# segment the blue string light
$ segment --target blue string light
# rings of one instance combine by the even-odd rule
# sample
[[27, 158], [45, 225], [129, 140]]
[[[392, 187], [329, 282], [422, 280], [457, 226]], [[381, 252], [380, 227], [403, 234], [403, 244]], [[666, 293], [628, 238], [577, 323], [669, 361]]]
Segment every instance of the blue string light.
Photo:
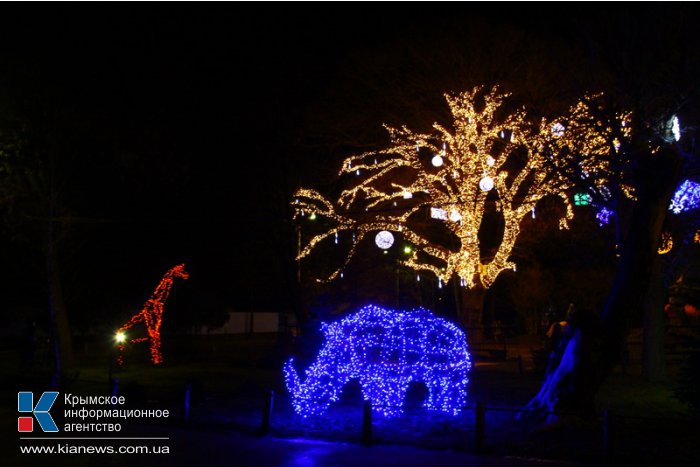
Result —
[[600, 211], [596, 214], [596, 218], [598, 219], [600, 227], [601, 226], [606, 225], [610, 222], [611, 218], [614, 214], [615, 213], [611, 210], [610, 210], [605, 207], [604, 207], [600, 209]]
[[[676, 214], [689, 211], [700, 207], [700, 184], [686, 179], [675, 192], [670, 204], [669, 210]], [[595, 215], [601, 226], [608, 224], [611, 217], [616, 213], [604, 207]]]
[[364, 399], [372, 401], [374, 410], [386, 416], [401, 415], [407, 390], [411, 382], [423, 382], [429, 390], [424, 407], [457, 415], [466, 401], [468, 376], [471, 365], [465, 333], [454, 324], [441, 318], [436, 317], [428, 310], [421, 308], [405, 311], [396, 311], [369, 305], [335, 323], [320, 325], [326, 340], [316, 359], [305, 372], [305, 380], [301, 381], [290, 359], [284, 366], [285, 383], [292, 397], [293, 409], [299, 414], [306, 417], [323, 413], [334, 402], [338, 401], [344, 386], [351, 380], [359, 379]]
[[673, 213], [677, 214], [697, 208], [700, 204], [700, 184], [689, 180], [685, 180], [674, 194], [669, 208]]

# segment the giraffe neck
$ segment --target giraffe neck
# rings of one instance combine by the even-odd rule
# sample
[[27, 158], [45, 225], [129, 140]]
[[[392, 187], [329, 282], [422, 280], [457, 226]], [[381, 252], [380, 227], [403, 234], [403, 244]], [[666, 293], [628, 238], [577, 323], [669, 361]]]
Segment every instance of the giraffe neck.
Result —
[[164, 303], [167, 299], [170, 293], [174, 279], [171, 272], [168, 272], [162, 279], [154, 291], [149, 301], [153, 302], [157, 302]]

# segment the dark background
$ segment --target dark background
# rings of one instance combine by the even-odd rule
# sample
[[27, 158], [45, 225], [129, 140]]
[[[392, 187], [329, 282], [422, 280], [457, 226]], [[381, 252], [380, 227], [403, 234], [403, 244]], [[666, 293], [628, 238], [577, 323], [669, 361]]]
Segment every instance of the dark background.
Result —
[[[0, 11], [0, 114], [3, 130], [30, 127], [34, 147], [54, 150], [61, 216], [60, 266], [72, 330], [111, 326], [138, 309], [167, 268], [185, 261], [192, 278], [176, 290], [178, 323], [219, 318], [224, 309], [284, 310], [292, 308], [295, 294], [295, 235], [288, 204], [293, 190], [302, 185], [327, 189], [343, 156], [381, 142], [382, 122], [426, 126], [446, 112], [440, 92], [465, 89], [479, 81], [507, 83], [540, 81], [530, 98], [578, 89], [580, 83], [556, 72], [568, 62], [598, 59], [578, 54], [592, 35], [614, 48], [620, 31], [641, 39], [635, 58], [652, 64], [655, 55], [644, 47], [655, 43], [653, 52], [664, 53], [669, 45], [691, 47], [646, 29], [663, 18], [670, 35], [675, 21], [691, 22], [693, 17], [676, 8], [551, 4], [462, 3], [419, 5], [336, 4], [82, 5], [1, 6]], [[8, 327], [30, 315], [45, 321], [47, 307], [43, 234], [46, 223], [42, 203], [29, 201], [9, 213], [0, 234], [0, 305]], [[482, 53], [478, 63], [459, 53], [464, 44]], [[531, 62], [541, 60], [541, 75], [533, 78]]]

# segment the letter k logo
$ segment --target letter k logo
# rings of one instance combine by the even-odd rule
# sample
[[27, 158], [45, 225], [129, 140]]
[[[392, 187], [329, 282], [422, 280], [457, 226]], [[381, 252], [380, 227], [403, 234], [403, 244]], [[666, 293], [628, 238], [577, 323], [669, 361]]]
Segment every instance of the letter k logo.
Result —
[[[59, 431], [54, 421], [49, 413], [48, 413], [59, 394], [57, 391], [48, 391], [43, 393], [35, 407], [33, 403], [33, 392], [18, 392], [18, 412], [23, 413], [32, 412], [43, 432], [55, 432]], [[33, 432], [33, 421], [32, 417], [18, 417], [18, 432]]]

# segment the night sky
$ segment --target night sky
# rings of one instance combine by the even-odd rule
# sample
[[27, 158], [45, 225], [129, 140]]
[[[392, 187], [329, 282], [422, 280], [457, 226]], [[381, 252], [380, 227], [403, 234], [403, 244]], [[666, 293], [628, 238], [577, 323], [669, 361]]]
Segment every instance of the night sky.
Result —
[[[2, 14], [0, 69], [5, 127], [16, 128], [28, 120], [55, 148], [60, 197], [61, 224], [60, 265], [70, 316], [98, 325], [140, 305], [165, 270], [184, 260], [191, 275], [179, 303], [191, 309], [273, 309], [288, 308], [289, 284], [293, 279], [292, 234], [287, 202], [301, 171], [290, 144], [298, 136], [305, 103], [314, 99], [335, 74], [337, 63], [346, 55], [350, 42], [366, 42], [359, 34], [351, 34], [349, 23], [336, 30], [337, 24], [287, 16], [294, 8], [222, 6], [192, 9], [177, 5], [155, 8], [46, 8], [43, 12], [14, 10]], [[46, 302], [44, 271], [44, 207], [30, 196], [30, 202], [21, 205], [23, 224], [3, 231], [2, 258], [4, 264], [2, 296], [12, 320], [28, 312], [43, 319]]]
[[[576, 33], [609, 13], [592, 7], [577, 12], [559, 3], [555, 12], [547, 6], [463, 3], [435, 5], [340, 5], [212, 4], [204, 6], [164, 5], [6, 6], [0, 12], [0, 115], [3, 133], [27, 124], [35, 138], [32, 146], [54, 152], [60, 195], [61, 226], [60, 265], [73, 330], [118, 321], [145, 300], [163, 271], [185, 261], [192, 278], [177, 291], [179, 307], [204, 313], [228, 308], [266, 310], [289, 309], [294, 279], [294, 234], [288, 203], [294, 189], [301, 185], [328, 187], [343, 156], [374, 144], [382, 123], [429, 124], [446, 109], [420, 107], [441, 92], [473, 84], [471, 80], [485, 77], [508, 82], [515, 79], [503, 69], [524, 65], [524, 57], [497, 57], [489, 68], [445, 59], [445, 46], [460, 37], [471, 37], [473, 48], [493, 53], [525, 37], [524, 43], [549, 44], [552, 58], [558, 53], [555, 49], [578, 43]], [[44, 254], [45, 210], [28, 194], [19, 226], [6, 219], [0, 236], [1, 279], [0, 302], [8, 322], [19, 322], [26, 315], [44, 316], [47, 307]], [[628, 30], [657, 12], [614, 14]], [[472, 78], [453, 78], [460, 68], [474, 71]], [[421, 81], [435, 81], [425, 93], [416, 91]], [[417, 53], [423, 63], [411, 64]], [[446, 67], [433, 66], [441, 59]]]

